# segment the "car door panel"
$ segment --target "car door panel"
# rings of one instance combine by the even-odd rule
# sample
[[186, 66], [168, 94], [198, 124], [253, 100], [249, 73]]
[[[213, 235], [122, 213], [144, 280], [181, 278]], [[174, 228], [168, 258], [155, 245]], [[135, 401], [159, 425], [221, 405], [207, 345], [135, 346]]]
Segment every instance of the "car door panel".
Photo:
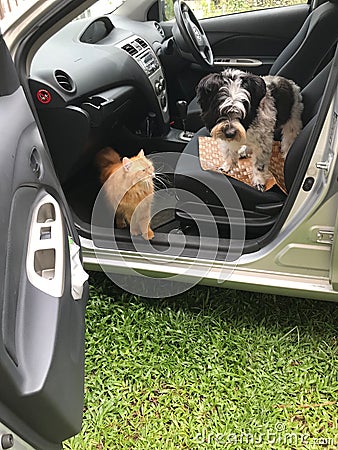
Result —
[[1, 316], [0, 353], [0, 422], [36, 448], [45, 450], [61, 448], [61, 442], [79, 431], [81, 426], [83, 405], [84, 341], [84, 324], [85, 302], [88, 292], [87, 282], [81, 300], [74, 300], [72, 293], [72, 270], [70, 256], [69, 239], [79, 242], [70, 214], [48, 153], [45, 148], [36, 123], [18, 79], [5, 43], [0, 34], [0, 62], [2, 70], [0, 85], [0, 126], [1, 132], [0, 155], [0, 208], [0, 312]]
[[[207, 36], [213, 51], [216, 64], [208, 70], [210, 72], [218, 71], [225, 67], [235, 67], [261, 75], [267, 74], [275, 59], [298, 32], [306, 18], [309, 11], [309, 4], [296, 5], [296, 6], [272, 8], [227, 15], [218, 17], [208, 18], [201, 20], [201, 24]], [[195, 94], [195, 87], [200, 79], [207, 73], [206, 67], [202, 68], [196, 64], [191, 64], [182, 71], [180, 79], [181, 88], [184, 93], [185, 98], [191, 99]], [[217, 64], [220, 59], [225, 60], [224, 64]], [[238, 65], [233, 60], [240, 60]], [[249, 60], [255, 60], [254, 64]]]
[[307, 15], [309, 10], [309, 6], [305, 4], [295, 6], [266, 9], [235, 14], [209, 19], [203, 20], [202, 24], [212, 47], [215, 57], [252, 58], [261, 59], [264, 65], [260, 70], [268, 71], [269, 66], [299, 30]]

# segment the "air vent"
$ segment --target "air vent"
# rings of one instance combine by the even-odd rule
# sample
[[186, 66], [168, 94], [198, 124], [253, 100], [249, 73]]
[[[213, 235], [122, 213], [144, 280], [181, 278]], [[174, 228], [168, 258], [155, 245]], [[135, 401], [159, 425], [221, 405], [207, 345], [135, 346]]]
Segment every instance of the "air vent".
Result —
[[129, 43], [122, 46], [123, 51], [124, 50], [130, 54], [132, 56], [136, 55], [138, 52], [136, 48], [132, 45]]
[[163, 37], [164, 39], [165, 35], [164, 31], [162, 27], [158, 22], [154, 22], [154, 25], [157, 30], [162, 37]]
[[66, 91], [69, 92], [73, 91], [75, 87], [73, 81], [69, 75], [61, 70], [56, 70], [55, 73], [55, 78], [60, 87]]
[[143, 39], [139, 38], [135, 39], [134, 43], [135, 43], [139, 44], [142, 49], [143, 47], [143, 49], [148, 47], [148, 45]]

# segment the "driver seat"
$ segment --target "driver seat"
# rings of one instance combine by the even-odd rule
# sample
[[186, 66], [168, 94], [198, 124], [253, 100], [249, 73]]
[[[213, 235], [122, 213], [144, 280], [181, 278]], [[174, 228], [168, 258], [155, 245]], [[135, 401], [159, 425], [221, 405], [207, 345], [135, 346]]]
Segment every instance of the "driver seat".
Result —
[[[278, 75], [292, 80], [303, 89], [321, 69], [332, 52], [338, 40], [338, 0], [329, 0], [311, 11], [301, 28], [296, 35], [277, 58], [269, 71], [269, 75]], [[188, 130], [195, 131], [203, 126], [202, 121], [200, 116], [201, 110], [195, 96], [188, 106], [186, 125]]]

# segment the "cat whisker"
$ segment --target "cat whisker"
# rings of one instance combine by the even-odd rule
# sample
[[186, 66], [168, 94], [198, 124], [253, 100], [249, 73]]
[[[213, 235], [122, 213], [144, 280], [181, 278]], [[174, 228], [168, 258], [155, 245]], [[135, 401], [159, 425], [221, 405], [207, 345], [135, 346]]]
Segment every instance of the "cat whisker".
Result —
[[[164, 181], [160, 179], [160, 178], [156, 176], [154, 179], [154, 180], [156, 186], [156, 182], [158, 182], [162, 185], [165, 190], [169, 188], [168, 187], [164, 182]], [[158, 187], [158, 189], [161, 189], [161, 187]]]
[[154, 165], [155, 167], [156, 172], [161, 172], [159, 173], [168, 172], [172, 172], [173, 168], [172, 164], [169, 164], [165, 162], [163, 162], [163, 156], [161, 155], [149, 155], [152, 156], [150, 159]]
[[156, 172], [155, 177], [157, 179], [159, 179], [166, 184], [167, 187], [171, 187], [173, 184], [172, 180], [168, 175], [161, 173]]
[[155, 172], [155, 177], [159, 177], [164, 180], [168, 182], [169, 184], [170, 180], [170, 179], [168, 175], [162, 172]]

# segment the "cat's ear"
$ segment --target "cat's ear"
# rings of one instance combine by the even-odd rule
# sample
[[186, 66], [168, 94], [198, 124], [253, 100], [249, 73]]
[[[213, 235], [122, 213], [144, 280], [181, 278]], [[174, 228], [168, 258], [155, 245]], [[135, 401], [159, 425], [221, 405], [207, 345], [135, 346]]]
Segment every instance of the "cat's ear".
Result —
[[122, 160], [124, 170], [127, 171], [129, 171], [131, 167], [132, 163], [132, 162], [129, 158], [125, 157]]
[[144, 151], [142, 148], [138, 154], [139, 157], [144, 157]]

